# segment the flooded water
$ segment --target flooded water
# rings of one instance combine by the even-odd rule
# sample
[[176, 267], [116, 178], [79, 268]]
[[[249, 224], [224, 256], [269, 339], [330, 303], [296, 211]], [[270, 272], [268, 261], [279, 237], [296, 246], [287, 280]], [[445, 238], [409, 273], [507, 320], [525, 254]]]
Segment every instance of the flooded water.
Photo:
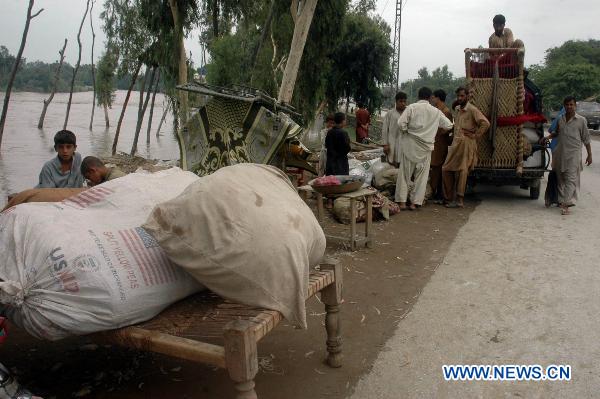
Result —
[[[0, 207], [5, 205], [7, 194], [34, 187], [38, 182], [39, 173], [44, 163], [56, 155], [53, 146], [54, 133], [62, 129], [69, 93], [57, 93], [49, 107], [45, 118], [44, 129], [38, 129], [37, 126], [44, 100], [49, 94], [12, 92], [0, 153]], [[126, 92], [118, 90], [113, 108], [109, 110], [110, 128], [106, 129], [103, 109], [96, 106], [93, 129], [89, 131], [89, 125], [93, 96], [92, 92], [74, 93], [67, 128], [77, 135], [77, 150], [84, 157], [88, 155], [104, 156], [110, 154], [116, 127]], [[177, 159], [179, 155], [178, 145], [173, 133], [172, 118], [169, 113], [161, 129], [161, 136], [157, 138], [156, 133], [163, 111], [163, 95], [157, 94], [152, 126], [150, 146], [146, 144], [146, 130], [149, 111], [148, 107], [138, 142], [138, 155], [149, 158], [166, 160]], [[117, 150], [129, 153], [131, 149], [137, 120], [137, 110], [139, 93], [132, 93], [122, 126]], [[4, 93], [0, 93], [0, 105], [4, 98]]]

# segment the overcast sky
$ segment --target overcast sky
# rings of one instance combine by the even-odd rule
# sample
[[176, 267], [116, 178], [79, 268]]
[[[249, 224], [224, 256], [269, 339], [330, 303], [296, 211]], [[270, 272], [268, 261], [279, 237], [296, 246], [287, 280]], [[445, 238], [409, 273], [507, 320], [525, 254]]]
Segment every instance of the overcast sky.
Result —
[[[524, 40], [526, 48], [526, 65], [542, 62], [546, 48], [557, 46], [570, 39], [600, 39], [600, 0], [405, 0], [402, 18], [400, 76], [401, 81], [416, 77], [417, 70], [424, 65], [430, 69], [447, 64], [452, 72], [464, 76], [464, 61], [463, 50], [468, 47], [487, 46], [487, 40], [493, 29], [491, 20], [495, 14], [503, 13], [507, 20], [506, 26], [512, 29], [515, 37]], [[69, 39], [66, 60], [74, 65], [77, 58], [77, 46], [76, 37], [81, 17], [85, 8], [85, 0], [37, 0], [34, 9], [45, 8], [43, 12], [32, 22], [24, 55], [29, 61], [38, 60], [50, 62], [58, 59], [58, 52], [65, 37]], [[0, 0], [0, 44], [7, 47], [15, 55], [21, 40], [28, 0]], [[105, 40], [99, 17], [103, 1], [98, 0], [93, 13], [96, 36], [95, 58], [99, 58]], [[396, 0], [378, 0], [378, 13], [384, 17], [393, 29], [394, 25]], [[91, 33], [88, 19], [82, 33], [82, 63], [90, 63]], [[186, 50], [190, 52], [196, 65], [201, 65], [201, 47], [198, 43], [198, 31], [186, 41]]]

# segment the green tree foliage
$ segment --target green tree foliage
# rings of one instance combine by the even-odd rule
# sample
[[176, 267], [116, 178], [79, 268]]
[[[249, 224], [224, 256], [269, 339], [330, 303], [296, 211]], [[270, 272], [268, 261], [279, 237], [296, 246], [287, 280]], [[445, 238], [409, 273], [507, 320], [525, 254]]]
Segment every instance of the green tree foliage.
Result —
[[[212, 41], [209, 47], [211, 61], [207, 66], [207, 81], [212, 84], [221, 85], [240, 84], [249, 86], [251, 79], [253, 86], [263, 90], [273, 97], [277, 97], [280, 82], [292, 39], [294, 27], [294, 23], [290, 12], [291, 0], [275, 2], [271, 26], [264, 26], [271, 4], [271, 0], [256, 1], [256, 7], [251, 14], [243, 14], [234, 33], [223, 35]], [[312, 118], [320, 102], [325, 99], [326, 84], [332, 67], [331, 54], [339, 41], [340, 27], [348, 5], [348, 0], [318, 1], [314, 17], [309, 32], [301, 62], [292, 103], [306, 118]], [[258, 55], [255, 70], [251, 69], [253, 51], [257, 48], [263, 28], [270, 32]]]
[[116, 53], [109, 48], [104, 52], [99, 61], [97, 67], [96, 81], [97, 85], [96, 96], [97, 104], [100, 106], [104, 106], [111, 107], [115, 96], [115, 74], [117, 67], [117, 58]]
[[[51, 89], [55, 72], [58, 65], [57, 61], [53, 63], [47, 63], [40, 61], [29, 62], [25, 59], [23, 59], [13, 87], [14, 91], [45, 92], [49, 92]], [[15, 58], [14, 55], [11, 55], [6, 47], [0, 45], [0, 88], [5, 85]], [[91, 90], [93, 84], [90, 64], [81, 65], [75, 81], [75, 91], [84, 91]], [[73, 66], [65, 62], [62, 68], [58, 85], [57, 92], [68, 92], [70, 79], [73, 73]], [[115, 82], [115, 88], [120, 90], [127, 88], [131, 80], [130, 74], [126, 74]]]
[[581, 100], [586, 98], [600, 95], [600, 67], [589, 63], [579, 63], [575, 64], [565, 63], [559, 63], [549, 67], [533, 67], [530, 72], [530, 78], [541, 88], [543, 95], [544, 109], [547, 111], [560, 109], [563, 99], [568, 95], [572, 95]]
[[[407, 93], [408, 97], [409, 103], [416, 102], [418, 89], [422, 87], [428, 87], [432, 90], [443, 89], [447, 94], [446, 104], [450, 104], [456, 97], [454, 93], [457, 87], [464, 86], [465, 84], [465, 77], [455, 77], [453, 73], [448, 70], [448, 64], [435, 69], [430, 73], [426, 66], [419, 69], [417, 73], [417, 79], [406, 81], [401, 84], [401, 90]], [[394, 103], [392, 98], [385, 103], [390, 105]]]
[[529, 78], [542, 90], [544, 107], [547, 111], [559, 109], [565, 96], [572, 95], [581, 100], [590, 97], [600, 97], [600, 40], [576, 41], [570, 40], [559, 46], [547, 50], [544, 65], [531, 65]]
[[367, 15], [366, 13], [352, 12], [346, 15], [343, 21], [340, 38], [332, 53], [333, 64], [328, 79], [328, 96], [331, 106], [335, 107], [338, 98], [352, 98], [356, 101], [366, 103], [371, 112], [381, 106], [382, 98], [381, 85], [390, 81], [391, 77], [390, 59], [392, 55], [393, 49], [389, 41], [390, 28], [380, 17]]

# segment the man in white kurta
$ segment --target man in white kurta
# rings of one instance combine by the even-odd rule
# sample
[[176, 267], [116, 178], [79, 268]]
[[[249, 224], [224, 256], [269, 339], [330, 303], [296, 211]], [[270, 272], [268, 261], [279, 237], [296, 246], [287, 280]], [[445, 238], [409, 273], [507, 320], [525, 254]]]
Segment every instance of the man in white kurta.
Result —
[[398, 122], [399, 118], [406, 108], [407, 104], [407, 95], [403, 92], [398, 92], [395, 97], [395, 107], [387, 112], [383, 119], [382, 128], [382, 136], [384, 147], [384, 152], [387, 156], [388, 163], [392, 164], [396, 168], [400, 161], [400, 132]]
[[418, 91], [419, 101], [408, 106], [398, 120], [400, 131], [400, 163], [395, 195], [395, 201], [399, 203], [401, 209], [407, 209], [406, 203], [408, 198], [411, 181], [414, 188], [410, 193], [410, 209], [414, 209], [422, 204], [425, 196], [430, 167], [431, 153], [434, 149], [435, 137], [439, 127], [447, 131], [452, 128], [453, 124], [440, 110], [429, 103], [432, 93], [431, 89], [424, 87]]

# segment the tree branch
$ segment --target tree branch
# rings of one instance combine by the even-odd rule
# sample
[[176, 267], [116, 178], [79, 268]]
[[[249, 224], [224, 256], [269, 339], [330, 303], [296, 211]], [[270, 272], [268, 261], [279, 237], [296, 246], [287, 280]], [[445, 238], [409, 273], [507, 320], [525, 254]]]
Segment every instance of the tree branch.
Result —
[[31, 16], [30, 19], [32, 19], [36, 17], [42, 12], [44, 11], [44, 8], [41, 9], [36, 13]]

